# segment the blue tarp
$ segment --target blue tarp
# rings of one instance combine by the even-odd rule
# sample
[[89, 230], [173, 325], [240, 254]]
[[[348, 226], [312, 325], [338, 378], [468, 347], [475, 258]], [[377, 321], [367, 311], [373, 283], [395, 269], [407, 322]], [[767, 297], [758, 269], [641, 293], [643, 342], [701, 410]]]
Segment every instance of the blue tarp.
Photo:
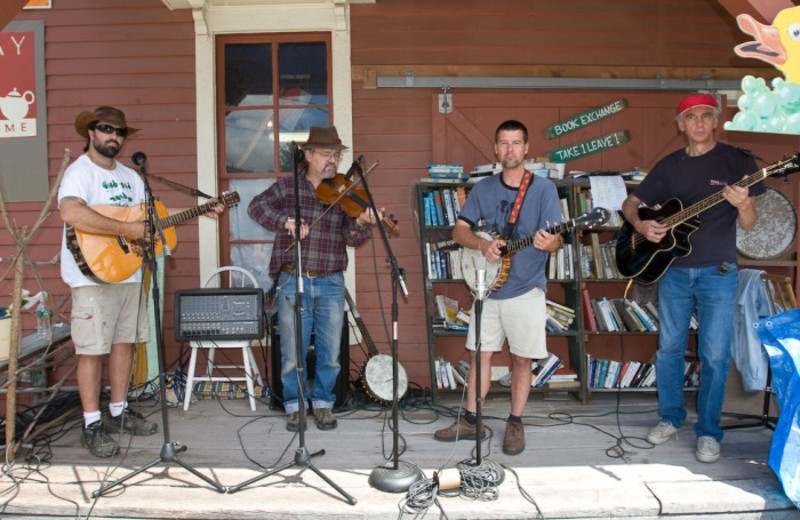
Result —
[[776, 315], [759, 320], [753, 325], [769, 357], [772, 374], [772, 388], [781, 411], [772, 440], [769, 458], [769, 465], [777, 475], [787, 496], [800, 509], [800, 309], [793, 309]]

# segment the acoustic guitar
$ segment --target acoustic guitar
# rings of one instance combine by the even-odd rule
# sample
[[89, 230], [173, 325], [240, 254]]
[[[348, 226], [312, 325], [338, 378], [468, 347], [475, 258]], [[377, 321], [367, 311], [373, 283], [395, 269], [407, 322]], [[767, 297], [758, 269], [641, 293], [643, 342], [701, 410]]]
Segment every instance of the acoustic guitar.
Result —
[[[350, 293], [346, 290], [346, 300], [363, 339], [367, 346], [370, 356], [363, 367], [361, 374], [361, 381], [364, 389], [368, 396], [380, 404], [387, 404], [392, 403], [394, 398], [393, 381], [392, 356], [379, 353], [373, 340], [365, 324], [352, 299]], [[397, 393], [398, 400], [402, 398], [407, 391], [408, 385], [407, 373], [403, 367], [398, 364]]]
[[[143, 242], [130, 240], [122, 236], [86, 232], [67, 225], [66, 232], [66, 245], [83, 274], [98, 282], [119, 282], [125, 280], [141, 268], [144, 250]], [[219, 202], [228, 207], [237, 204], [240, 200], [238, 192], [222, 193], [218, 202], [211, 202], [171, 215], [160, 201], [156, 200], [155, 205], [159, 225], [163, 231], [164, 239], [169, 250], [175, 249], [177, 242], [177, 235], [174, 226], [208, 212]], [[145, 202], [134, 206], [124, 207], [105, 205], [96, 205], [91, 208], [104, 216], [125, 222], [145, 221], [147, 210]], [[160, 253], [164, 250], [160, 237], [156, 232], [156, 253]]]
[[[480, 250], [463, 248], [461, 255], [461, 264], [463, 276], [466, 283], [472, 290], [476, 290], [478, 266], [485, 266], [485, 281], [488, 292], [496, 290], [503, 286], [510, 272], [513, 255], [518, 251], [533, 244], [536, 233], [519, 239], [507, 241], [500, 249], [501, 255], [500, 259], [491, 263], [486, 261]], [[605, 223], [609, 218], [610, 214], [607, 209], [599, 207], [578, 217], [545, 229], [549, 234], [561, 234], [579, 227], [593, 227]], [[500, 238], [496, 233], [480, 229], [475, 231], [476, 235], [486, 240], [494, 240]]]
[[[651, 284], [658, 281], [675, 259], [689, 255], [692, 249], [690, 237], [699, 227], [698, 214], [725, 200], [721, 190], [716, 193], [684, 209], [680, 199], [669, 199], [658, 210], [642, 207], [638, 209], [639, 218], [643, 220], [655, 220], [667, 226], [669, 230], [659, 243], [650, 242], [628, 222], [624, 222], [616, 237], [616, 264], [619, 272], [622, 276], [635, 279], [643, 284]], [[747, 187], [758, 183], [771, 176], [784, 176], [800, 170], [800, 156], [796, 154], [790, 158], [777, 162], [754, 173], [735, 183], [736, 186]]]

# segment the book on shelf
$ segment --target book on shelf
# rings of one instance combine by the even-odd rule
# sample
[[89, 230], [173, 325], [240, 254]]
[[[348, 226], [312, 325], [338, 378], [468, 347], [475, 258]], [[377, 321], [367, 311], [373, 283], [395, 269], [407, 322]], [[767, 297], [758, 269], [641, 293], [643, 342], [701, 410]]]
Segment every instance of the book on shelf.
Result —
[[598, 330], [594, 312], [593, 312], [591, 304], [591, 299], [588, 288], [584, 288], [582, 291], [583, 306], [584, 318], [584, 327], [588, 330], [594, 332]]
[[456, 323], [459, 310], [459, 305], [458, 301], [444, 294], [438, 294], [434, 296], [434, 300], [439, 318], [444, 318], [447, 324]]
[[540, 387], [544, 386], [556, 370], [564, 364], [559, 357], [550, 352], [546, 358], [534, 361], [535, 367], [532, 366], [532, 371], [534, 375], [531, 384], [532, 387]]
[[465, 181], [460, 177], [424, 177], [419, 179], [420, 182], [428, 184], [451, 184], [460, 185]]

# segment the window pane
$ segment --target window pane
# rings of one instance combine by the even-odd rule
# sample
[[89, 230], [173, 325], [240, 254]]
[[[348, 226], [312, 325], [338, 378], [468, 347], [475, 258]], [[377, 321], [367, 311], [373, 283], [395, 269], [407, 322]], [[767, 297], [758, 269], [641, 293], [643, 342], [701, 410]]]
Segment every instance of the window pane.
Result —
[[231, 245], [231, 256], [232, 264], [249, 270], [257, 279], [260, 287], [266, 291], [272, 287], [273, 282], [269, 275], [269, 264], [273, 247], [273, 243], [266, 243], [262, 244]]
[[225, 97], [227, 106], [240, 106], [269, 105], [273, 104], [272, 87], [272, 81], [271, 44], [230, 44], [225, 46]]
[[273, 110], [249, 110], [230, 112], [225, 116], [226, 162], [226, 169], [228, 173], [267, 173], [274, 172], [274, 143]]
[[299, 42], [297, 43], [281, 43], [278, 47], [279, 86], [280, 96], [279, 104], [284, 105], [328, 104], [327, 82], [327, 50], [325, 42]]
[[250, 218], [247, 213], [247, 208], [254, 197], [270, 187], [275, 181], [275, 179], [259, 179], [255, 180], [231, 179], [229, 186], [230, 191], [238, 191], [240, 198], [240, 203], [236, 206], [229, 209], [230, 218], [229, 223], [230, 240], [274, 240], [274, 233], [269, 232]]
[[327, 108], [302, 108], [300, 109], [281, 109], [279, 112], [280, 128], [279, 132], [280, 148], [280, 172], [292, 172], [292, 165], [291, 142], [301, 144], [307, 141], [311, 126], [329, 126], [329, 112]]

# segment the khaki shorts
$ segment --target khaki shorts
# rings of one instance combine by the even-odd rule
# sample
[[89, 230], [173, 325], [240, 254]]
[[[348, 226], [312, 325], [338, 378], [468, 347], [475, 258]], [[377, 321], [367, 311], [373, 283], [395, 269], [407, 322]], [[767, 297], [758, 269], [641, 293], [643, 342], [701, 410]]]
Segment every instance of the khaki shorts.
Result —
[[[545, 294], [541, 289], [535, 287], [532, 291], [517, 297], [503, 300], [485, 299], [482, 312], [481, 327], [481, 352], [500, 352], [507, 338], [511, 353], [521, 357], [532, 359], [541, 359], [547, 357], [546, 340], [546, 317]], [[467, 341], [467, 348], [475, 351], [475, 313], [473, 304]]]
[[72, 289], [71, 335], [77, 354], [92, 355], [110, 354], [111, 344], [140, 342], [148, 340], [148, 320], [146, 302], [141, 292], [141, 285], [128, 283], [78, 287]]

